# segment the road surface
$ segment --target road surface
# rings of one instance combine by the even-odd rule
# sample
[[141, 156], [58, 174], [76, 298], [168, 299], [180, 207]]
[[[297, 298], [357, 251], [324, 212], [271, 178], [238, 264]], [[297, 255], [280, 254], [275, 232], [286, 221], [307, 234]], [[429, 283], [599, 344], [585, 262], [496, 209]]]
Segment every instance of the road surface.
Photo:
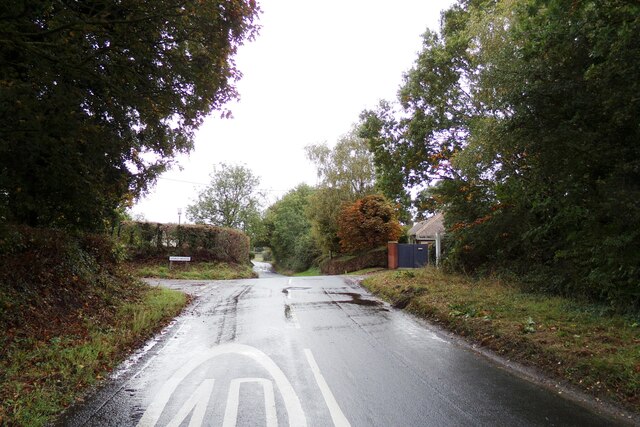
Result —
[[261, 278], [235, 281], [189, 281], [153, 280], [152, 283], [184, 290], [197, 296], [195, 303], [166, 330], [114, 373], [113, 378], [84, 405], [73, 410], [61, 422], [65, 425], [114, 426], [332, 426], [600, 426], [621, 424], [567, 400], [557, 393], [522, 379], [424, 323], [374, 298], [352, 279], [340, 277], [289, 278], [269, 273], [261, 263]]

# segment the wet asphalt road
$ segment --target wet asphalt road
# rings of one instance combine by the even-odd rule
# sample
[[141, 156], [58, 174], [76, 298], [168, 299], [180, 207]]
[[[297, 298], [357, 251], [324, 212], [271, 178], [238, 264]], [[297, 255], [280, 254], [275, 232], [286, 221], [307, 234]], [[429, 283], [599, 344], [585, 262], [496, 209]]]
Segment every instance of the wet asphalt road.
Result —
[[455, 342], [446, 335], [374, 298], [353, 280], [340, 277], [287, 278], [262, 271], [260, 279], [229, 281], [150, 281], [155, 284], [184, 290], [198, 297], [193, 305], [159, 336], [120, 368], [109, 382], [81, 407], [75, 409], [61, 422], [65, 425], [112, 426], [306, 426], [599, 426], [620, 424], [565, 399], [556, 393], [515, 376], [484, 357]]

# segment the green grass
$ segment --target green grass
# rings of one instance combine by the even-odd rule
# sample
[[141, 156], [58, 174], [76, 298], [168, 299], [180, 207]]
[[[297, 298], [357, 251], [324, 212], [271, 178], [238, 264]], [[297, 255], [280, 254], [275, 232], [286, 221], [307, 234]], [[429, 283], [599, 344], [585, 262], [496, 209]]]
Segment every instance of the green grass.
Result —
[[112, 368], [123, 359], [130, 349], [149, 337], [170, 319], [177, 315], [187, 302], [187, 296], [179, 292], [162, 288], [146, 288], [137, 300], [113, 301], [118, 306], [113, 316], [107, 316], [108, 322], [97, 322], [93, 317], [79, 318], [76, 325], [66, 325], [68, 331], [48, 338], [15, 337], [4, 350], [6, 357], [0, 360], [0, 425], [40, 426], [49, 423], [66, 407], [75, 401], [80, 400], [87, 387], [103, 379]]
[[449, 274], [431, 268], [415, 270], [393, 271], [372, 275], [364, 280], [364, 286], [399, 307], [437, 322], [447, 328], [510, 358], [539, 367], [551, 375], [567, 380], [595, 396], [611, 398], [636, 411], [640, 411], [640, 320], [631, 316], [612, 313], [605, 307], [581, 302], [566, 298], [524, 292], [515, 284], [490, 279], [476, 280], [465, 276]]
[[258, 276], [252, 271], [252, 266], [248, 264], [232, 264], [216, 262], [186, 262], [174, 263], [170, 270], [168, 261], [163, 263], [143, 264], [138, 265], [130, 263], [129, 268], [134, 275], [138, 277], [147, 277], [173, 279], [198, 280], [224, 280], [254, 278]]
[[292, 274], [293, 276], [298, 277], [300, 277], [321, 276], [322, 274], [319, 268], [320, 267], [312, 267], [305, 271]]
[[386, 269], [379, 267], [369, 267], [371, 268], [367, 268], [347, 273], [347, 275], [365, 275], [386, 270]]

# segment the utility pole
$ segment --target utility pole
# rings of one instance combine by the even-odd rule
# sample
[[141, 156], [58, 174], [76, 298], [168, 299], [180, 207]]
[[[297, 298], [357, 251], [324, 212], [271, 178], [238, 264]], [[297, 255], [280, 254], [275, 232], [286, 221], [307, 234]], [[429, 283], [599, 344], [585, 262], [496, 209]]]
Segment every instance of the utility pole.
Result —
[[177, 242], [178, 248], [181, 248], [181, 231], [180, 226], [181, 220], [182, 208], [178, 208], [177, 210], [178, 216], [178, 225], [177, 230], [178, 244]]

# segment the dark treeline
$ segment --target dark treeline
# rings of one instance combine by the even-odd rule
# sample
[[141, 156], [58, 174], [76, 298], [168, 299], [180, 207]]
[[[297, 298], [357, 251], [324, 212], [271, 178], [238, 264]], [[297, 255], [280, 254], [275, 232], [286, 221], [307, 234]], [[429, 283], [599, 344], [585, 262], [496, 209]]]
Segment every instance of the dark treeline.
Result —
[[233, 61], [238, 46], [256, 34], [255, 18], [259, 10], [255, 1], [224, 1], [188, 2], [177, 0], [103, 2], [99, 1], [79, 2], [45, 0], [36, 2], [20, 1], [3, 2], [0, 6], [0, 182], [0, 222], [85, 231], [101, 230], [138, 196], [144, 193], [160, 173], [170, 166], [175, 156], [191, 150], [194, 132], [207, 114], [224, 108], [224, 104], [237, 96], [234, 84], [240, 75]]
[[502, 1], [462, 0], [443, 14], [440, 34], [426, 32], [418, 59], [406, 74], [396, 104], [384, 102], [375, 110], [362, 112], [361, 136], [368, 137], [385, 194], [399, 201], [406, 200], [407, 188], [430, 183], [430, 188], [418, 197], [419, 210], [442, 210], [445, 214], [449, 245], [447, 260], [449, 267], [469, 272], [515, 273], [534, 289], [605, 301], [616, 307], [637, 310], [640, 305], [640, 48], [640, 4], [621, 0], [597, 0], [589, 1], [551, 0]]

